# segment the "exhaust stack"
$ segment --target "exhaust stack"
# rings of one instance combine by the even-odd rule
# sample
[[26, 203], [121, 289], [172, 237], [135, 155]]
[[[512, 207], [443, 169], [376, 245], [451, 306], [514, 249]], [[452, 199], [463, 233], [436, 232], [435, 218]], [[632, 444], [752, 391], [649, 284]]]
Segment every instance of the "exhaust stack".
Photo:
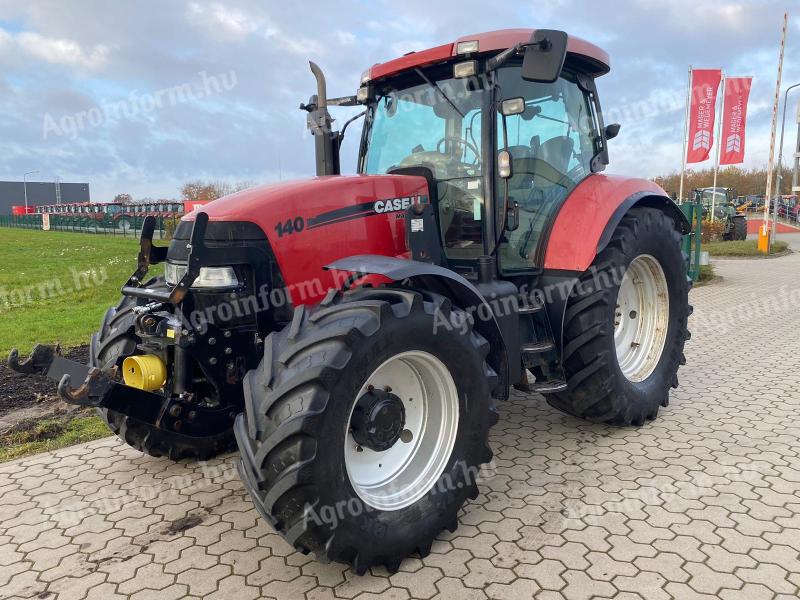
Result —
[[317, 176], [334, 175], [340, 175], [340, 132], [332, 130], [333, 120], [327, 109], [328, 103], [325, 75], [316, 63], [310, 61], [309, 66], [316, 79], [317, 87], [317, 94], [311, 97], [308, 104], [301, 104], [300, 109], [308, 112], [307, 127], [315, 137], [316, 171]]

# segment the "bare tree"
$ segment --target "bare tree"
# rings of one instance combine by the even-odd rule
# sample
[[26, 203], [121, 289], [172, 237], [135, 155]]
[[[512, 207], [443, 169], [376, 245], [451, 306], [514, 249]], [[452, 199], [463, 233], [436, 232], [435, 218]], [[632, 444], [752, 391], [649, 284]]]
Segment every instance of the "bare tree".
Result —
[[113, 200], [114, 203], [130, 204], [134, 201], [131, 195], [127, 193], [122, 193], [116, 195]]
[[192, 201], [203, 201], [208, 202], [227, 195], [253, 187], [254, 183], [246, 181], [231, 183], [218, 181], [214, 182], [205, 182], [197, 180], [185, 183], [181, 188], [181, 193], [184, 199]]

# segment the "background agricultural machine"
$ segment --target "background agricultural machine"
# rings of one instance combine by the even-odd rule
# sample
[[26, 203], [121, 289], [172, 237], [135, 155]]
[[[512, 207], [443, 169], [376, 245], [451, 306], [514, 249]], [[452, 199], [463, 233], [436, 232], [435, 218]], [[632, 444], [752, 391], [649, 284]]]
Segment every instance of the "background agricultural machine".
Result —
[[66, 203], [47, 205], [29, 206], [26, 213], [24, 207], [12, 207], [14, 211], [10, 217], [0, 217], [0, 223], [7, 226], [41, 229], [45, 218], [49, 229], [92, 232], [100, 232], [127, 235], [135, 235], [142, 230], [145, 219], [150, 215], [157, 220], [157, 233], [162, 237], [176, 227], [179, 219], [196, 208], [205, 205], [208, 201], [175, 201], [163, 200], [155, 202], [141, 202], [125, 204], [117, 202], [101, 203]]
[[[177, 459], [211, 457], [239, 445], [241, 476], [259, 512], [296, 550], [351, 564], [358, 574], [377, 564], [394, 571], [411, 552], [425, 557], [439, 531], [456, 528], [459, 508], [478, 495], [478, 467], [492, 458], [487, 431], [497, 420], [495, 401], [507, 400], [511, 388], [544, 394], [554, 407], [593, 422], [639, 426], [667, 405], [688, 336], [689, 286], [680, 237], [689, 231], [687, 219], [661, 188], [647, 180], [604, 175], [610, 141], [620, 125], [604, 125], [595, 81], [609, 70], [608, 54], [592, 44], [559, 31], [519, 29], [474, 35], [377, 65], [365, 72], [356, 96], [328, 100], [323, 72], [312, 64], [318, 91], [303, 107], [316, 144], [317, 178], [256, 188], [222, 198], [183, 218], [168, 249], [152, 244], [153, 219], [144, 226], [137, 270], [122, 289], [123, 299], [107, 313], [91, 344], [91, 369], [66, 360], [42, 345], [24, 362], [13, 352], [9, 364], [22, 372], [47, 371], [67, 402], [97, 408], [120, 438], [141, 451]], [[343, 133], [333, 130], [329, 105], [363, 106], [364, 125], [356, 176], [339, 175], [339, 151]], [[147, 279], [149, 264], [166, 262], [166, 278]]]
[[730, 188], [710, 188], [694, 189], [695, 202], [702, 206], [703, 218], [721, 221], [724, 225], [723, 240], [732, 241], [747, 240], [747, 216], [738, 210], [736, 202], [737, 196], [736, 191]]

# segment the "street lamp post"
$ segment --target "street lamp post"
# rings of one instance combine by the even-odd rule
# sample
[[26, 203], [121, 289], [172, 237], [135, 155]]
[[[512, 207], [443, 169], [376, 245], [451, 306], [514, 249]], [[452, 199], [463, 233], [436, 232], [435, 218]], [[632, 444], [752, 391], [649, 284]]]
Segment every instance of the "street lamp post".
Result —
[[27, 176], [33, 174], [39, 173], [39, 170], [35, 170], [24, 173], [23, 178], [24, 195], [25, 207], [25, 211], [28, 215], [28, 209], [27, 186]]
[[[781, 196], [783, 169], [782, 159], [786, 117], [786, 112], [789, 92], [793, 89], [800, 87], [800, 82], [786, 88], [784, 96], [784, 102], [782, 114], [782, 120], [781, 133], [779, 145], [779, 154], [777, 164], [778, 171], [777, 178], [777, 194], [775, 204], [773, 210], [773, 227], [770, 239], [770, 246], [774, 243], [777, 227], [778, 203]], [[767, 202], [771, 199], [766, 199]]]

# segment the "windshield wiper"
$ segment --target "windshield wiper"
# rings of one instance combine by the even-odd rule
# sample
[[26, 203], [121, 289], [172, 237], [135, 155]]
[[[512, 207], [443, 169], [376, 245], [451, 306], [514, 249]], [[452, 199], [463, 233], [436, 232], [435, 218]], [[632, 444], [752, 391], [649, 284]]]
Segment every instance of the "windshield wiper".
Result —
[[429, 85], [435, 88], [442, 97], [461, 117], [463, 119], [465, 116], [451, 100], [443, 91], [437, 83], [430, 80], [424, 73], [420, 68], [415, 68], [415, 72]]

